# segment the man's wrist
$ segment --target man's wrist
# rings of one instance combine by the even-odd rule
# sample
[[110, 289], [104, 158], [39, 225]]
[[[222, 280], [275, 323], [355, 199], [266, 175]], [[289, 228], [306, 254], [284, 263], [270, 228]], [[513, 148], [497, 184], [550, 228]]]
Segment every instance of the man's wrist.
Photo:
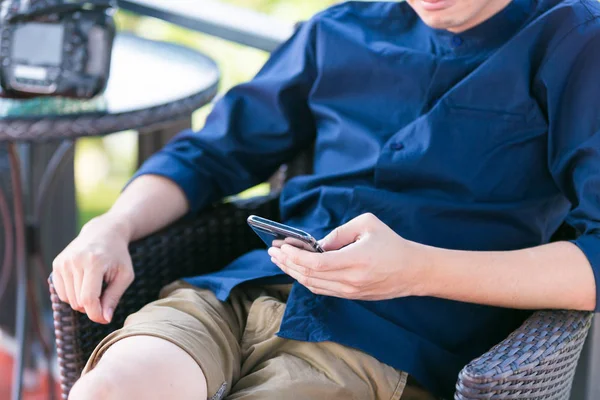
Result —
[[133, 237], [134, 231], [133, 227], [131, 223], [131, 219], [126, 216], [116, 214], [109, 211], [106, 213], [92, 219], [83, 226], [82, 232], [92, 229], [110, 230], [114, 234], [119, 236], [129, 243]]
[[413, 259], [411, 260], [412, 268], [415, 272], [413, 283], [413, 289], [410, 295], [422, 297], [427, 296], [433, 296], [436, 291], [435, 283], [438, 283], [439, 279], [437, 272], [440, 267], [439, 256], [440, 249], [414, 242], [409, 242], [412, 249]]

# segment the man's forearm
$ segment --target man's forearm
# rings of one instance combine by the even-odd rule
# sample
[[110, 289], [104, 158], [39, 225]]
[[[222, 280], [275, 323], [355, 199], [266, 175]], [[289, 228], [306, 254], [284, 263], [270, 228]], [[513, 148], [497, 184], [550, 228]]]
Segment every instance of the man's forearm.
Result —
[[422, 294], [437, 297], [467, 302], [520, 309], [562, 309], [593, 310], [596, 303], [595, 279], [589, 262], [581, 250], [570, 242], [558, 242], [533, 248], [514, 251], [494, 252], [481, 252], [461, 251], [427, 248], [427, 272]]
[[189, 208], [186, 197], [180, 187], [170, 180], [156, 175], [143, 175], [130, 183], [107, 213], [89, 222], [88, 225], [92, 226], [99, 223], [105, 223], [112, 224], [119, 234], [123, 235], [129, 242], [148, 235], [170, 224], [185, 214]]

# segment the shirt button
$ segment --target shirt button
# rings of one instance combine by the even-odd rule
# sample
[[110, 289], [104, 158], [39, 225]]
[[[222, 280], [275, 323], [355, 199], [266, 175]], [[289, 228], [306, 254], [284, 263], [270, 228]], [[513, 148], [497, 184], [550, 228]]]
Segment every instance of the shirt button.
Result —
[[452, 40], [452, 44], [455, 46], [459, 46], [463, 44], [463, 39], [459, 36], [453, 36]]
[[399, 151], [404, 149], [404, 144], [400, 142], [395, 142], [390, 145], [390, 148], [395, 151]]

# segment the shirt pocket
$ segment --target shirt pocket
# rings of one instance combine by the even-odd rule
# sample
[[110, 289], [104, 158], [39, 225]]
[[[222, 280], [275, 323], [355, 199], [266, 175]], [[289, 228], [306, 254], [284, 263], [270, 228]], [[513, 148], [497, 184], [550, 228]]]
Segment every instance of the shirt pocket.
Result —
[[449, 100], [447, 100], [447, 106], [452, 114], [460, 115], [478, 120], [498, 120], [507, 122], [524, 123], [527, 121], [527, 113], [522, 110], [505, 111], [492, 108], [486, 108], [484, 106], [457, 104]]
[[453, 96], [446, 97], [442, 102], [442, 106], [446, 111], [451, 122], [453, 120], [467, 124], [476, 129], [469, 129], [475, 133], [479, 131], [492, 132], [503, 132], [505, 138], [512, 136], [511, 133], [523, 137], [522, 132], [538, 132], [542, 129], [547, 129], [547, 121], [537, 102], [531, 98], [513, 102], [494, 101], [494, 95], [490, 94], [487, 98], [482, 98], [479, 102], [465, 101]]
[[413, 177], [409, 185], [418, 190], [436, 191], [441, 196], [456, 196], [472, 201], [511, 201], [531, 195], [531, 191], [538, 186], [535, 182], [547, 177], [547, 124], [534, 105], [526, 104], [516, 107], [508, 107], [502, 108], [490, 102], [482, 101], [480, 105], [455, 102], [449, 99], [443, 101], [431, 114], [414, 129], [414, 136], [427, 144], [414, 160], [410, 159], [398, 166], [404, 168], [404, 173]]
[[486, 152], [482, 156], [505, 149], [510, 149], [512, 154], [529, 153], [533, 150], [527, 143], [540, 139], [545, 137], [548, 126], [546, 120], [536, 102], [530, 99], [518, 103], [506, 104], [496, 104], [493, 100], [493, 95], [489, 94], [491, 99], [485, 99], [475, 104], [466, 102], [462, 102], [451, 97], [446, 98], [442, 103], [441, 123], [446, 125], [445, 130], [449, 135], [449, 139], [454, 143], [459, 143], [465, 150], [469, 149], [474, 157], [480, 152]]

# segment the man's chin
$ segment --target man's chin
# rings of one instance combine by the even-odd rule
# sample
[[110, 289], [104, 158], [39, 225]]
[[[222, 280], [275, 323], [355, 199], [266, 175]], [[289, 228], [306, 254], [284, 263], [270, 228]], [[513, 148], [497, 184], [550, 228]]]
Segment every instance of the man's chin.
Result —
[[432, 17], [422, 17], [423, 22], [430, 27], [434, 29], [438, 29], [445, 30], [451, 29], [455, 24], [454, 24], [446, 19], [435, 16], [430, 16]]
[[446, 18], [439, 16], [431, 15], [433, 16], [421, 16], [421, 18], [425, 24], [434, 29], [442, 30], [446, 30], [454, 32], [459, 32], [464, 31], [466, 27], [465, 21], [458, 21], [454, 19]]

